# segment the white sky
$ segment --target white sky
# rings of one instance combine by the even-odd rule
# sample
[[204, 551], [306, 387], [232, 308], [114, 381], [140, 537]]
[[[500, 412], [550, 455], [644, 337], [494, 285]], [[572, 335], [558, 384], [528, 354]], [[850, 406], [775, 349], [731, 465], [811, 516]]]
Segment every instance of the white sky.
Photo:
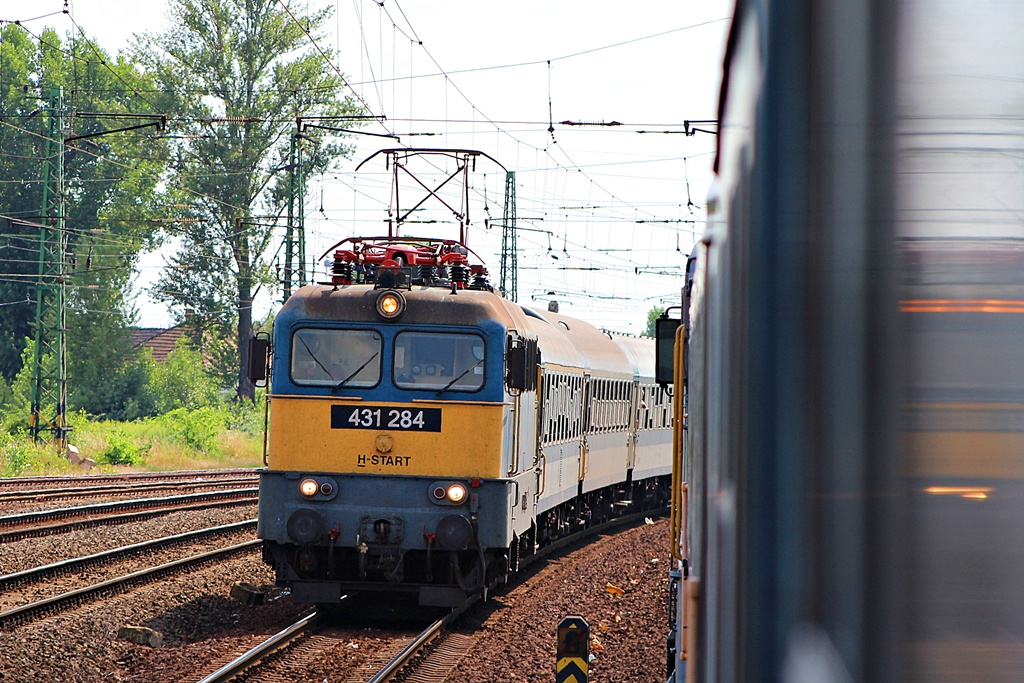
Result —
[[[715, 138], [710, 135], [664, 134], [660, 131], [681, 131], [684, 120], [714, 119], [725, 38], [732, 5], [728, 0], [623, 2], [600, 0], [400, 0], [333, 0], [336, 11], [320, 47], [339, 51], [333, 61], [374, 114], [387, 116], [385, 125], [369, 124], [364, 131], [397, 133], [408, 146], [480, 149], [517, 173], [518, 226], [535, 230], [519, 232], [519, 302], [544, 308], [552, 297], [560, 302], [562, 312], [615, 331], [636, 333], [643, 329], [650, 306], [677, 302], [685, 257], [702, 228]], [[399, 146], [394, 140], [359, 135], [357, 153], [330, 176], [309, 178], [306, 206], [307, 257], [314, 258], [344, 236], [385, 234], [390, 179], [379, 160], [372, 161], [356, 175], [354, 166], [378, 149]], [[111, 53], [126, 46], [135, 32], [160, 31], [167, 25], [163, 0], [69, 0], [73, 20]], [[484, 199], [492, 219], [501, 220], [505, 174], [499, 168], [480, 163], [472, 177], [469, 245], [484, 258], [497, 285], [500, 265], [500, 228], [484, 229]], [[58, 13], [26, 24], [34, 33], [47, 23], [63, 33], [72, 28], [71, 20], [60, 14], [64, 0], [37, 0], [30, 4], [0, 0], [0, 18], [11, 20]], [[144, 327], [170, 324], [169, 313], [142, 294], [138, 302]], [[156, 254], [144, 257], [138, 285], [142, 290], [157, 277], [164, 256]], [[422, 236], [457, 237], [457, 225], [442, 222], [410, 231]], [[561, 121], [621, 121], [622, 127], [570, 127], [557, 125]], [[259, 297], [257, 316], [276, 305], [269, 295]], [[554, 141], [547, 130], [549, 119], [555, 122]], [[431, 185], [447, 176], [435, 173]], [[420, 199], [403, 190], [403, 198]], [[511, 68], [484, 68], [527, 63]]]

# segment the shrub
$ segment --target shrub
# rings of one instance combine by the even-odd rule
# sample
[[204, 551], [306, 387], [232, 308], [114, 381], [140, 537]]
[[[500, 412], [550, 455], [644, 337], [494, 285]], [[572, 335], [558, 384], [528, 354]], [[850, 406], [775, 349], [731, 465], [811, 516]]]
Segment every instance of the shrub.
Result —
[[218, 401], [218, 390], [215, 380], [208, 376], [204, 370], [203, 358], [201, 353], [193, 348], [184, 338], [178, 340], [175, 350], [171, 352], [165, 362], [152, 365], [150, 379], [158, 411], [166, 412], [181, 408], [196, 409], [202, 406], [215, 405]]
[[173, 438], [186, 446], [209, 453], [218, 452], [217, 437], [219, 433], [226, 426], [223, 412], [215, 408], [203, 407], [192, 410], [185, 408], [179, 408], [171, 411], [159, 418]]
[[265, 388], [257, 388], [255, 402], [244, 398], [237, 398], [225, 411], [226, 427], [231, 430], [241, 431], [252, 437], [262, 437], [265, 419]]
[[109, 434], [107, 439], [108, 443], [107, 449], [101, 454], [101, 458], [112, 465], [136, 465], [141, 464], [150, 447], [140, 448], [122, 429], [116, 429]]
[[[4, 390], [3, 420], [11, 428], [27, 429], [29, 425], [30, 406], [33, 388], [34, 362], [34, 353], [35, 345], [33, 340], [26, 340], [26, 345], [22, 352], [22, 367], [11, 383], [9, 389]], [[51, 352], [43, 356], [42, 361], [44, 368], [47, 372], [54, 372], [54, 357]], [[43, 415], [53, 415], [54, 407], [51, 402], [40, 407]]]
[[0, 476], [19, 476], [32, 466], [29, 441], [23, 436], [13, 436], [0, 430]]

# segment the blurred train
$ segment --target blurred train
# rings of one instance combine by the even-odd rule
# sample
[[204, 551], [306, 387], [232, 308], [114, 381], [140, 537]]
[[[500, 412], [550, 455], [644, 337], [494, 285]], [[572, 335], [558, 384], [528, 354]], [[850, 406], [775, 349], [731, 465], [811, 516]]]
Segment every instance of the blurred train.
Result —
[[971, 4], [946, 0], [738, 0], [728, 41], [720, 103], [716, 186], [709, 201], [708, 226], [689, 263], [678, 319], [659, 321], [658, 380], [674, 386], [676, 431], [673, 501], [673, 583], [668, 668], [669, 681], [786, 681], [1024, 681], [1024, 113], [1024, 4], [1010, 0]]
[[608, 334], [578, 319], [523, 307], [492, 292], [482, 265], [469, 263], [470, 251], [458, 242], [407, 238], [351, 239], [334, 252], [331, 282], [306, 286], [291, 296], [276, 315], [272, 344], [257, 340], [253, 375], [259, 378], [272, 350], [266, 469], [261, 472], [258, 535], [264, 542], [264, 558], [297, 602], [331, 603], [350, 590], [411, 594], [421, 605], [454, 606], [500, 582], [539, 547], [579, 529], [630, 511], [667, 506], [671, 463], [671, 398], [653, 379], [653, 340]]

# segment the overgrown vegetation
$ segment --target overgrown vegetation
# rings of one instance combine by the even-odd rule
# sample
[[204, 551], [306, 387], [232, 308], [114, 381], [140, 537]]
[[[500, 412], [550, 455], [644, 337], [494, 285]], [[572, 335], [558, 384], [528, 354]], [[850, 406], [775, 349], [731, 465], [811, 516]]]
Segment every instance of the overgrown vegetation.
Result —
[[14, 434], [0, 431], [0, 476], [7, 477], [36, 474], [65, 474], [79, 469], [55, 450], [44, 445], [34, 444], [26, 432], [20, 431]]
[[[69, 441], [77, 448], [81, 457], [94, 461], [93, 471], [106, 472], [133, 470], [155, 471], [228, 467], [256, 467], [262, 465], [262, 440], [263, 406], [262, 397], [255, 403], [236, 404], [226, 403], [194, 409], [178, 408], [163, 415], [130, 421], [92, 421], [77, 415]], [[13, 433], [0, 429], [0, 477], [42, 474], [61, 474], [84, 471], [83, 467], [73, 464], [48, 444], [34, 444], [27, 431], [18, 429]]]
[[113, 465], [138, 465], [143, 462], [145, 454], [152, 446], [142, 448], [131, 439], [123, 429], [114, 429], [108, 437], [108, 446], [102, 455], [103, 461]]
[[[77, 448], [80, 456], [94, 462], [85, 465], [100, 471], [192, 469], [218, 467], [254, 467], [262, 464], [262, 434], [264, 414], [264, 391], [258, 390], [256, 401], [233, 399], [232, 393], [219, 390], [216, 382], [204, 368], [204, 358], [186, 341], [181, 341], [165, 362], [156, 363], [148, 353], [141, 356], [137, 364], [140, 374], [139, 387], [133, 397], [131, 419], [116, 420], [88, 414], [82, 410], [68, 414], [71, 431], [69, 442]], [[10, 387], [0, 381], [0, 476], [78, 472], [82, 470], [46, 444], [35, 444], [28, 432], [29, 372], [23, 367]], [[29, 343], [25, 361], [27, 367], [32, 356]]]
[[[270, 254], [295, 186], [292, 144], [302, 147], [303, 173], [321, 173], [353, 152], [344, 135], [314, 127], [298, 135], [297, 117], [359, 117], [363, 109], [346, 91], [345, 79], [311, 42], [326, 29], [333, 10], [325, 3], [306, 4], [299, 20], [276, 0], [169, 0], [171, 25], [163, 31], [138, 36], [131, 47], [113, 56], [78, 35], [61, 36], [48, 28], [38, 37], [17, 22], [0, 22], [0, 116], [15, 125], [0, 126], [0, 204], [7, 219], [0, 253], [0, 415], [0, 476], [61, 472], [74, 468], [62, 454], [29, 438], [34, 368], [34, 334], [38, 288], [39, 221], [57, 217], [57, 207], [41, 207], [51, 125], [80, 141], [64, 148], [60, 212], [64, 237], [66, 377], [71, 443], [100, 469], [138, 468], [153, 469], [257, 465], [261, 462], [263, 413], [261, 396], [243, 374], [248, 337], [261, 325], [251, 317], [254, 292], [275, 282]], [[132, 344], [138, 314], [127, 292], [141, 252], [171, 243], [180, 245], [153, 291], [191, 331], [164, 362]], [[42, 356], [43, 375], [52, 379], [59, 361], [50, 353]], [[40, 414], [51, 418], [57, 410], [44, 396]], [[83, 67], [82, 45], [88, 45], [88, 68]]]

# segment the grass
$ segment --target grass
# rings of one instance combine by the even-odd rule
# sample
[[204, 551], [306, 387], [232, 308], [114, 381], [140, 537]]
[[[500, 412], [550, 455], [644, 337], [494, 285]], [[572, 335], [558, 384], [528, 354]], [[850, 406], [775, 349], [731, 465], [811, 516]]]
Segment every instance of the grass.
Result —
[[[79, 455], [97, 462], [94, 468], [76, 466], [48, 445], [36, 445], [26, 433], [10, 434], [0, 429], [0, 477], [39, 475], [62, 475], [78, 473], [119, 473], [123, 472], [262, 467], [262, 408], [232, 408], [205, 408], [192, 411], [174, 411], [163, 416], [130, 422], [108, 421], [93, 421], [80, 414], [68, 418], [72, 428], [69, 443], [78, 448]], [[249, 414], [259, 410], [259, 420]]]
[[44, 444], [34, 444], [27, 435], [11, 435], [0, 431], [0, 477], [26, 476], [39, 474], [64, 475], [80, 471], [81, 470], [54, 449]]

